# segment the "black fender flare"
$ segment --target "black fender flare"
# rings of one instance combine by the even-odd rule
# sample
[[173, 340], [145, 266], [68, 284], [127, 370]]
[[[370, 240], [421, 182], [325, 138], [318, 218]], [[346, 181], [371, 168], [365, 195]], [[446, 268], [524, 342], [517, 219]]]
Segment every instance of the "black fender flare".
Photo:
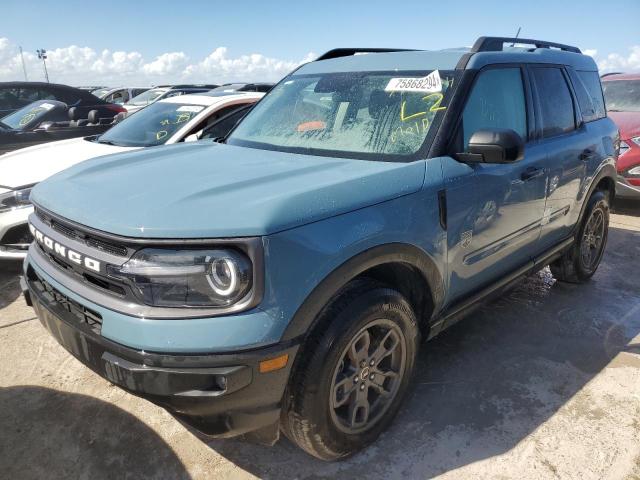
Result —
[[583, 219], [588, 202], [600, 181], [605, 178], [610, 178], [613, 189], [610, 199], [611, 203], [615, 197], [615, 188], [617, 176], [614, 160], [612, 159], [600, 166], [593, 178], [586, 193], [583, 197], [579, 216], [575, 226], [574, 227], [574, 234], [578, 232]]
[[401, 243], [391, 243], [374, 247], [364, 251], [347, 260], [328, 275], [319, 283], [307, 297], [295, 313], [284, 332], [281, 341], [285, 341], [304, 337], [313, 329], [315, 321], [322, 310], [329, 302], [343, 287], [357, 276], [370, 269], [384, 264], [401, 263], [414, 267], [421, 273], [429, 288], [434, 314], [440, 311], [444, 298], [445, 291], [442, 274], [431, 257], [421, 249], [413, 245]]

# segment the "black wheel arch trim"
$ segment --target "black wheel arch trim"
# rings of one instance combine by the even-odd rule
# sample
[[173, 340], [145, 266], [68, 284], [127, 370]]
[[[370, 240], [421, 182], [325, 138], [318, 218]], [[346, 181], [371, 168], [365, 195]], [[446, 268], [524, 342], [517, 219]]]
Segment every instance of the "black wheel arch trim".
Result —
[[574, 227], [574, 235], [578, 232], [584, 216], [588, 203], [589, 197], [590, 199], [599, 184], [603, 179], [608, 178], [610, 179], [612, 189], [609, 201], [611, 201], [615, 198], [615, 194], [617, 174], [613, 161], [613, 159], [601, 165], [592, 180], [582, 202], [579, 218]]
[[[387, 264], [405, 264], [414, 268], [421, 274], [428, 286], [430, 296], [432, 303], [432, 316], [439, 312], [443, 303], [445, 290], [443, 275], [437, 267], [434, 260], [423, 250], [413, 245], [402, 243], [391, 243], [374, 247], [355, 255], [335, 269], [321, 281], [307, 297], [295, 313], [284, 332], [281, 341], [286, 341], [290, 339], [305, 337], [312, 331], [316, 320], [322, 310], [339, 291], [353, 279], [372, 268]], [[431, 324], [432, 318], [424, 319]]]

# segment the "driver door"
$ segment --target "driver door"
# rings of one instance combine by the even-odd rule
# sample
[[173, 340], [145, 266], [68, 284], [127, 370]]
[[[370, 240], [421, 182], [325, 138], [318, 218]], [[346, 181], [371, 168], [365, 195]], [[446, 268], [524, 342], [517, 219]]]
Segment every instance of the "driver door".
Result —
[[456, 151], [465, 152], [472, 134], [481, 129], [504, 128], [516, 131], [526, 143], [523, 159], [514, 163], [498, 164], [473, 163], [465, 164], [449, 159], [443, 164], [446, 187], [448, 218], [448, 261], [450, 268], [449, 302], [462, 298], [494, 282], [501, 277], [528, 263], [537, 254], [541, 223], [545, 208], [547, 173], [545, 169], [546, 149], [527, 140], [533, 133], [533, 108], [524, 70], [517, 65], [484, 68], [478, 75], [470, 92], [458, 126]]

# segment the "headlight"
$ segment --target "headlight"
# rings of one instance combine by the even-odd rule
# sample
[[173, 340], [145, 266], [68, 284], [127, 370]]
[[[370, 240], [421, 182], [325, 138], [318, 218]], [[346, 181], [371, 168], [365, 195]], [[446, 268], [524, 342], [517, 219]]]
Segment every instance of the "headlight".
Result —
[[637, 145], [638, 146], [640, 146], [640, 136], [636, 136], [636, 137], [631, 138], [631, 141]]
[[224, 307], [234, 304], [247, 295], [252, 285], [252, 266], [250, 260], [242, 253], [229, 249], [193, 250], [189, 249], [173, 250], [149, 248], [139, 251], [121, 267], [108, 266], [108, 274], [124, 279], [131, 285], [135, 293], [146, 305], [162, 307]]
[[0, 194], [0, 212], [8, 211], [19, 208], [23, 208], [31, 205], [29, 198], [33, 186], [32, 186], [18, 190], [15, 190]]
[[620, 141], [619, 153], [619, 157], [625, 154], [629, 149], [630, 148], [628, 144], [624, 141]]

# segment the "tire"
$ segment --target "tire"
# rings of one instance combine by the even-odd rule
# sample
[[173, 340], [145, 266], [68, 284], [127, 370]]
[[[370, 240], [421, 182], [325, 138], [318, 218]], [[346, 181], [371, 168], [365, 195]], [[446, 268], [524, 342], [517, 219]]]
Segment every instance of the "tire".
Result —
[[282, 430], [289, 439], [308, 453], [320, 459], [329, 461], [350, 456], [375, 441], [397, 414], [413, 373], [420, 340], [420, 334], [415, 313], [405, 298], [398, 292], [372, 280], [365, 279], [352, 282], [323, 310], [318, 319], [317, 326], [304, 345], [288, 387], [282, 413]]
[[583, 219], [577, 234], [575, 243], [562, 257], [550, 265], [551, 272], [557, 280], [572, 283], [585, 283], [594, 275], [601, 261], [607, 243], [609, 220], [609, 201], [607, 192], [597, 191], [592, 194], [588, 202]]

